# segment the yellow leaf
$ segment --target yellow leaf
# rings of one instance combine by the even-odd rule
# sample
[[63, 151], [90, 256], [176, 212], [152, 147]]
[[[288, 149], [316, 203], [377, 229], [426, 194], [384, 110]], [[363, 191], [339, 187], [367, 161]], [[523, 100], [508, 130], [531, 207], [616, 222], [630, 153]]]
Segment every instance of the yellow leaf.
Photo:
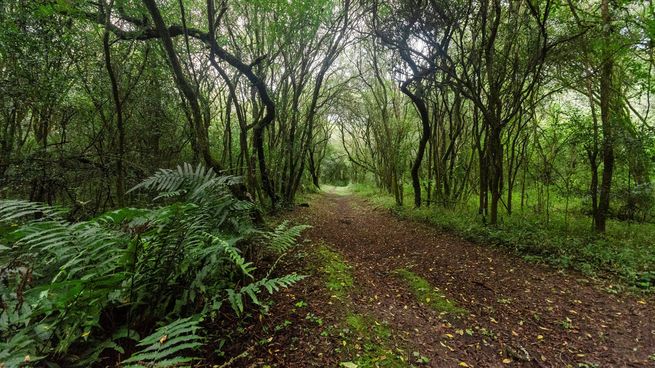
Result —
[[160, 344], [164, 344], [167, 341], [168, 337], [167, 335], [163, 335], [159, 340]]
[[513, 336], [517, 336], [515, 337], [519, 336], [519, 334], [513, 330], [511, 332]]
[[506, 358], [501, 361], [505, 364], [509, 364], [513, 361], [509, 358]]
[[26, 355], [24, 358], [24, 362], [26, 362], [26, 363], [31, 361], [30, 355]]
[[639, 300], [638, 303], [643, 305], [647, 304], [646, 301], [642, 300]]
[[447, 336], [447, 337], [452, 339], [453, 338], [455, 337], [451, 334], [448, 333], [444, 335]]
[[459, 366], [464, 367], [470, 367], [467, 363], [463, 362], [461, 362], [460, 361]]
[[537, 340], [541, 340], [545, 337], [542, 335], [538, 335], [537, 338]]
[[464, 330], [460, 329], [459, 329], [455, 331], [457, 334], [462, 335], [464, 334]]

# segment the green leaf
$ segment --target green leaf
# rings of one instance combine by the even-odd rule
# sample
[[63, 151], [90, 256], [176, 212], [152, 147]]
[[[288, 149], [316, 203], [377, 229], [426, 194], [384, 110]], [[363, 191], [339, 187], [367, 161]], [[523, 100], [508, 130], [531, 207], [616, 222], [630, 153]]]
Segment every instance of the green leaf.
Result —
[[340, 365], [341, 366], [345, 368], [357, 368], [358, 366], [358, 365], [352, 362], [348, 361], [349, 362], [341, 362]]

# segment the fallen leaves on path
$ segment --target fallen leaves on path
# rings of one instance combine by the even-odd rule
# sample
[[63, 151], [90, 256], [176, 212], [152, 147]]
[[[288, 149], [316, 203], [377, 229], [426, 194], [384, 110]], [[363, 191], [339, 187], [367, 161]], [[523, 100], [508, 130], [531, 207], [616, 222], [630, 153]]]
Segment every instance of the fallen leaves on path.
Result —
[[[419, 352], [426, 363], [414, 363], [437, 367], [489, 367], [504, 366], [545, 367], [620, 366], [654, 367], [655, 341], [655, 315], [652, 298], [637, 298], [628, 294], [612, 294], [604, 291], [605, 286], [574, 273], [569, 274], [524, 261], [502, 250], [476, 245], [452, 235], [440, 232], [426, 225], [397, 218], [387, 210], [375, 208], [356, 196], [319, 195], [308, 207], [298, 208], [291, 216], [298, 222], [312, 225], [305, 235], [312, 243], [325, 242], [351, 266], [356, 291], [350, 296], [358, 311], [364, 312], [389, 326], [394, 346], [404, 347], [409, 360], [413, 358], [409, 352]], [[301, 323], [289, 327], [274, 340], [282, 350], [275, 357], [275, 363], [282, 367], [341, 366], [347, 368], [358, 366], [344, 354], [345, 347], [337, 352], [340, 341], [316, 338], [324, 329]], [[429, 281], [430, 285], [469, 313], [457, 319], [427, 308], [423, 300], [419, 301], [393, 271], [401, 268], [410, 270]], [[331, 317], [340, 307], [341, 301], [330, 297], [315, 283], [307, 287], [294, 286], [293, 294], [306, 301], [313, 312], [332, 324]], [[319, 346], [310, 352], [306, 347], [321, 344], [335, 344], [327, 347]], [[260, 361], [273, 358], [260, 355]]]

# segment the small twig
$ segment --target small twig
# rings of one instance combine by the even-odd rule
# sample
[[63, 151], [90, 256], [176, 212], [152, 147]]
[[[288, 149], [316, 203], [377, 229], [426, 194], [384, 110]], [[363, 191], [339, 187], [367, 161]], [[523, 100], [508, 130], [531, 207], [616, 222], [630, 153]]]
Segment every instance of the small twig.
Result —
[[496, 291], [482, 282], [480, 281], [474, 280], [473, 283], [483, 287], [484, 288], [493, 292], [494, 293], [496, 293]]
[[233, 357], [229, 360], [220, 366], [218, 367], [221, 368], [226, 368], [230, 366], [235, 363], [239, 359], [247, 357], [254, 349], [254, 345], [253, 345], [238, 355]]

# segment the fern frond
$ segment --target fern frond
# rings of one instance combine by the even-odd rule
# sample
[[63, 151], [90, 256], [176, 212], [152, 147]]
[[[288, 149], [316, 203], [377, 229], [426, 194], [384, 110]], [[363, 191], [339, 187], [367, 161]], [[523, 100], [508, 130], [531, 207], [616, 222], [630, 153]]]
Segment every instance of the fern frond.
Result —
[[42, 218], [49, 218], [54, 216], [58, 216], [66, 212], [63, 209], [50, 206], [45, 204], [20, 200], [0, 200], [0, 222], [10, 223], [25, 217], [38, 215]]
[[308, 225], [299, 225], [288, 228], [288, 221], [284, 221], [271, 232], [265, 234], [265, 236], [268, 240], [268, 248], [277, 253], [283, 253], [287, 251], [296, 244], [296, 240], [304, 230], [312, 227]]
[[265, 278], [249, 284], [243, 287], [238, 291], [231, 289], [227, 289], [227, 297], [234, 311], [239, 315], [245, 310], [244, 306], [243, 297], [246, 296], [256, 305], [260, 306], [262, 305], [257, 296], [264, 288], [269, 294], [278, 291], [282, 288], [286, 288], [306, 278], [306, 276], [293, 273], [277, 278]]
[[107, 212], [93, 219], [92, 221], [101, 224], [114, 225], [118, 225], [126, 222], [133, 221], [136, 219], [145, 217], [153, 211], [148, 209], [134, 208], [128, 207], [126, 208], [121, 208], [113, 211]]
[[139, 189], [151, 189], [159, 192], [166, 196], [170, 196], [174, 194], [188, 193], [192, 193], [201, 188], [205, 188], [215, 182], [217, 178], [217, 174], [210, 168], [205, 168], [201, 163], [194, 168], [186, 162], [182, 165], [178, 165], [176, 169], [161, 169], [153, 175], [134, 187], [128, 191], [128, 193]]
[[194, 316], [186, 318], [179, 319], [169, 324], [159, 328], [152, 334], [142, 339], [137, 345], [143, 349], [122, 362], [127, 365], [126, 368], [157, 367], [165, 367], [180, 366], [180, 364], [189, 363], [198, 358], [185, 356], [184, 351], [197, 349], [204, 345], [204, 339], [198, 333], [201, 327], [202, 316]]
[[35, 341], [26, 334], [25, 331], [21, 331], [9, 339], [6, 343], [0, 342], [0, 363], [4, 364], [7, 367], [18, 367], [24, 364], [26, 357], [29, 357], [30, 361], [35, 362], [43, 358], [34, 355], [35, 349], [34, 350]]
[[302, 280], [307, 277], [304, 275], [299, 275], [294, 273], [277, 278], [269, 279], [264, 279], [259, 282], [260, 286], [265, 288], [269, 292], [267, 293], [271, 294], [278, 291], [282, 288], [287, 288], [296, 283]]
[[252, 262], [247, 262], [241, 254], [239, 249], [225, 240], [215, 235], [208, 233], [204, 234], [211, 242], [212, 246], [225, 253], [227, 256], [233, 263], [236, 266], [241, 270], [244, 275], [252, 278], [252, 273], [255, 269]]

